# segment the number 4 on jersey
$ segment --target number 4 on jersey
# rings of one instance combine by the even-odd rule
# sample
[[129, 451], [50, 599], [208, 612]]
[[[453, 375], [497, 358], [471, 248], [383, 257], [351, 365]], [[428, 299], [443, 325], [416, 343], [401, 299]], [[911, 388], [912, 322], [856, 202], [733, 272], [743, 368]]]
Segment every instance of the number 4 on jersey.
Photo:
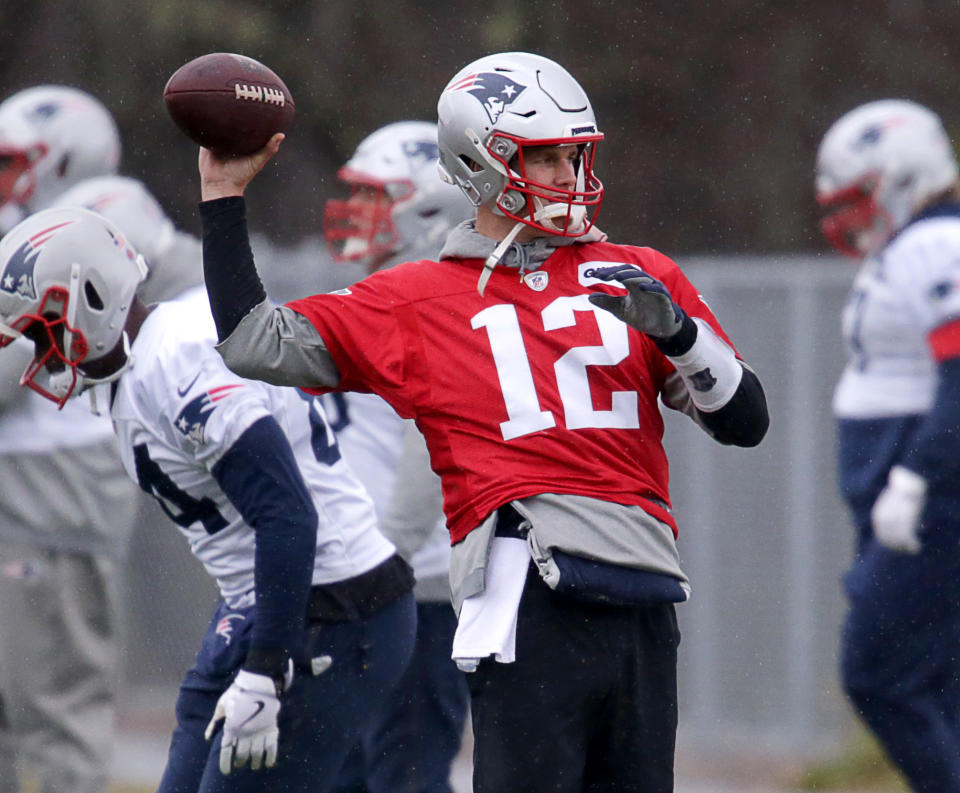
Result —
[[216, 508], [216, 504], [208, 497], [196, 499], [178, 487], [175, 483], [150, 456], [146, 444], [140, 444], [133, 447], [135, 464], [139, 486], [147, 493], [156, 499], [164, 511], [177, 525], [186, 528], [200, 521], [208, 534], [214, 534], [227, 526], [227, 522]]

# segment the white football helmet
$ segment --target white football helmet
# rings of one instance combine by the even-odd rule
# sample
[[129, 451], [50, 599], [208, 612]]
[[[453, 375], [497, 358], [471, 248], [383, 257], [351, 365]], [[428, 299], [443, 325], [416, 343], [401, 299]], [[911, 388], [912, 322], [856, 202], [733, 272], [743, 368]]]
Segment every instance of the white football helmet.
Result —
[[63, 86], [47, 85], [29, 88], [12, 95], [0, 104], [0, 210], [12, 205], [26, 213], [48, 207], [59, 194], [82, 179], [115, 173], [119, 165], [121, 150], [119, 134], [113, 117], [97, 99], [79, 89]]
[[124, 325], [138, 285], [146, 277], [147, 266], [118, 229], [96, 213], [78, 208], [57, 208], [38, 212], [15, 226], [0, 242], [0, 348], [23, 335], [35, 344], [35, 357], [19, 381], [62, 406], [82, 382], [88, 385], [118, 379], [126, 365], [100, 379], [81, 378], [84, 366], [112, 352], [125, 337]]
[[[460, 187], [475, 206], [489, 205], [493, 210], [516, 221], [554, 235], [580, 236], [590, 229], [603, 197], [603, 186], [593, 171], [597, 143], [602, 140], [589, 99], [577, 81], [559, 64], [538, 55], [516, 52], [488, 55], [466, 66], [445, 86], [438, 103], [440, 171], [445, 180]], [[526, 179], [524, 158], [527, 148], [573, 144], [580, 148], [576, 189], [562, 191]]]
[[437, 170], [438, 159], [437, 128], [435, 124], [416, 121], [391, 123], [366, 137], [337, 175], [350, 188], [351, 194], [347, 200], [332, 199], [325, 202], [324, 235], [335, 261], [360, 262], [372, 270], [402, 261], [436, 256], [452, 226], [472, 215], [472, 207], [459, 189], [441, 180]]
[[98, 213], [118, 228], [137, 252], [143, 255], [149, 268], [147, 280], [138, 287], [138, 295], [144, 303], [149, 304], [171, 299], [188, 289], [203, 284], [202, 257], [199, 240], [192, 236], [177, 230], [157, 200], [141, 181], [125, 176], [103, 176], [82, 181], [62, 194], [52, 206], [58, 207], [78, 206]]
[[829, 210], [821, 225], [824, 234], [833, 247], [846, 255], [857, 257], [875, 253], [931, 199], [949, 190], [958, 178], [958, 167], [950, 142], [938, 116], [927, 108], [908, 100], [880, 100], [861, 105], [844, 115], [829, 128], [820, 145], [816, 165], [816, 190], [818, 203]]

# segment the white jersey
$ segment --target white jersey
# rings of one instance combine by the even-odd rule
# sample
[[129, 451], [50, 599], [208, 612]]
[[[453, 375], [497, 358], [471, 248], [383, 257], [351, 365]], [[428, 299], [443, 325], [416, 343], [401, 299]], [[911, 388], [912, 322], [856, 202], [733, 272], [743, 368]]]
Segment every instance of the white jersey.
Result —
[[960, 317], [960, 217], [930, 217], [910, 225], [877, 256], [865, 260], [857, 275], [843, 315], [843, 333], [848, 355], [847, 365], [835, 391], [833, 405], [835, 415], [842, 419], [882, 418], [926, 413], [932, 407], [937, 381], [936, 368], [927, 340], [928, 333], [945, 322]]
[[133, 365], [120, 379], [112, 411], [124, 465], [129, 475], [160, 502], [188, 540], [191, 550], [218, 584], [222, 596], [233, 609], [253, 603], [255, 535], [220, 488], [211, 472], [215, 465], [253, 423], [271, 415], [286, 435], [319, 516], [313, 584], [324, 584], [356, 576], [375, 567], [395, 553], [394, 546], [379, 533], [371, 500], [344, 461], [318, 401], [297, 390], [242, 379], [228, 370], [214, 347], [216, 335], [205, 292], [200, 288], [154, 309], [142, 326], [132, 347]]
[[[398, 467], [404, 464], [402, 456], [406, 423], [384, 399], [372, 394], [347, 392], [326, 394], [322, 398], [345, 458], [373, 498], [379, 520], [388, 536], [404, 551], [408, 539], [394, 534], [399, 529], [385, 522], [393, 499]], [[417, 546], [410, 555], [409, 561], [419, 582], [432, 577], [447, 577], [449, 569], [450, 540], [438, 498], [436, 515], [431, 526], [417, 527], [419, 538], [410, 538]], [[440, 485], [437, 479], [436, 484], [438, 494]], [[413, 464], [425, 464], [419, 460]]]

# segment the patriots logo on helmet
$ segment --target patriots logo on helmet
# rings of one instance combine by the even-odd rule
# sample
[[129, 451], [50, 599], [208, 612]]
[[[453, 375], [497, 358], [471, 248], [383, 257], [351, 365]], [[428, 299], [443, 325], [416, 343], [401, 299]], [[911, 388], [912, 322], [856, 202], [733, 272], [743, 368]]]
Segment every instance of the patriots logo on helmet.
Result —
[[216, 407], [216, 403], [228, 397], [238, 389], [242, 388], [243, 384], [230, 384], [213, 388], [194, 398], [180, 411], [174, 423], [178, 431], [191, 441], [197, 444], [203, 444], [205, 440], [205, 427], [210, 415]]
[[22, 246], [15, 251], [8, 261], [0, 280], [0, 290], [7, 293], [29, 299], [36, 299], [37, 295], [34, 274], [36, 262], [42, 245], [54, 236], [57, 231], [73, 222], [68, 221], [43, 230], [26, 240]]
[[405, 156], [411, 159], [427, 161], [435, 161], [439, 159], [439, 147], [437, 143], [432, 141], [427, 140], [417, 141], [412, 140], [403, 142], [402, 147]]
[[243, 621], [246, 619], [244, 615], [236, 613], [231, 613], [222, 617], [217, 623], [215, 630], [215, 634], [224, 638], [224, 642], [227, 646], [231, 643], [234, 626], [232, 621], [237, 620]]
[[46, 121], [58, 114], [61, 108], [60, 104], [53, 102], [44, 102], [31, 109], [28, 114], [31, 119], [37, 121]]
[[450, 86], [449, 90], [454, 91], [465, 90], [477, 99], [483, 106], [492, 124], [495, 124], [508, 105], [517, 99], [526, 87], [499, 73], [486, 72], [467, 76]]
[[887, 129], [901, 125], [902, 120], [898, 118], [893, 118], [881, 123], [872, 124], [864, 129], [854, 143], [853, 148], [859, 151], [871, 146], [876, 145], [882, 138]]

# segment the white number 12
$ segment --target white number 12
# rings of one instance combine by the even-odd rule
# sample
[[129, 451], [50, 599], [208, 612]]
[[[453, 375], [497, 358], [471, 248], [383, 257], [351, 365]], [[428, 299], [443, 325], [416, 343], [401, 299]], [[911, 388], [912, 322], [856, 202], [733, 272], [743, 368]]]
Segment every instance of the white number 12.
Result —
[[[608, 312], [592, 305], [586, 295], [559, 297], [544, 308], [541, 314], [544, 329], [550, 331], [576, 325], [576, 311], [593, 313], [600, 332], [602, 345], [573, 347], [565, 352], [554, 364], [558, 393], [563, 406], [565, 426], [569, 429], [600, 428], [639, 428], [636, 391], [616, 391], [611, 394], [611, 410], [594, 410], [589, 382], [587, 366], [616, 365], [630, 354], [627, 326]], [[486, 329], [508, 417], [500, 426], [505, 441], [556, 426], [556, 419], [552, 412], [541, 409], [516, 310], [513, 305], [501, 304], [484, 309], [471, 319], [472, 327]]]

